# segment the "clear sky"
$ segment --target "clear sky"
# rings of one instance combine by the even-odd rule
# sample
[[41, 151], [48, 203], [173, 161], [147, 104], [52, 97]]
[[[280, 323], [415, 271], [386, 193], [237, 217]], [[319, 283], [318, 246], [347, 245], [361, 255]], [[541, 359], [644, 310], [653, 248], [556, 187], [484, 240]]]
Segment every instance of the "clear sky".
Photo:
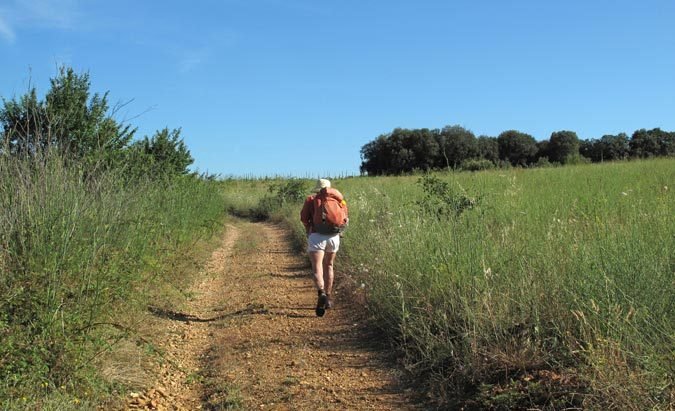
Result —
[[393, 128], [437, 128], [458, 123], [479, 135], [495, 136], [510, 128], [532, 134], [537, 140], [548, 139], [554, 130], [573, 130], [583, 139], [653, 127], [675, 131], [675, 0], [504, 1], [466, 0], [401, 1], [393, 0], [195, 0], [191, 1], [71, 0], [0, 0], [0, 96], [8, 99], [26, 92], [29, 80], [44, 94], [60, 63], [90, 73], [93, 91], [110, 91], [110, 102], [130, 102], [116, 116], [137, 126], [139, 138], [158, 129], [182, 127], [182, 134], [195, 160], [194, 169], [227, 175], [292, 175], [313, 177], [358, 172], [361, 146]]

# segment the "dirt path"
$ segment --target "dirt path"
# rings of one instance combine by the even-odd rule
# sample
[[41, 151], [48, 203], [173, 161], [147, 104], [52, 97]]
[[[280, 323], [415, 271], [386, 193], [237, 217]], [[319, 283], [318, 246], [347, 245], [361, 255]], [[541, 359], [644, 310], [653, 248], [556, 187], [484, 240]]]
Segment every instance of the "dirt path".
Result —
[[[187, 410], [201, 409], [312, 410], [316, 409], [395, 410], [415, 409], [385, 353], [372, 342], [378, 338], [363, 327], [360, 313], [348, 304], [348, 297], [335, 293], [336, 306], [320, 319], [313, 314], [316, 297], [306, 257], [294, 252], [283, 229], [274, 225], [262, 223], [237, 222], [228, 227], [222, 245], [213, 253], [200, 282], [194, 286], [194, 295], [185, 312], [160, 312], [154, 313], [166, 321], [167, 336], [162, 345], [167, 361], [162, 367], [156, 387], [129, 400], [127, 407], [132, 409]], [[339, 256], [336, 276], [339, 283]]]

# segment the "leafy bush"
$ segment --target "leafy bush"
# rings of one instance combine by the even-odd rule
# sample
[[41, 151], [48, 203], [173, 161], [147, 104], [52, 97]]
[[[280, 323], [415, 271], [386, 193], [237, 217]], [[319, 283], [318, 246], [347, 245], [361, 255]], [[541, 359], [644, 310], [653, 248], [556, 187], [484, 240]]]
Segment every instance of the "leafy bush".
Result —
[[299, 203], [306, 197], [307, 189], [307, 184], [305, 180], [297, 179], [290, 179], [283, 181], [275, 182], [269, 186], [267, 194], [261, 198], [256, 206], [251, 209], [251, 217], [261, 220], [268, 219], [272, 213], [280, 209], [288, 204]]
[[298, 179], [291, 179], [286, 181], [277, 183], [270, 186], [269, 191], [282, 205], [288, 202], [298, 202], [304, 200], [307, 190], [307, 185], [305, 181]]
[[497, 168], [507, 170], [513, 168], [513, 165], [508, 161], [502, 160], [498, 160], [495, 164]]
[[548, 158], [549, 157], [544, 156], [543, 157], [539, 157], [537, 161], [534, 165], [535, 167], [542, 168], [546, 168], [555, 166], [555, 164], [550, 162]]
[[495, 164], [491, 160], [483, 159], [470, 159], [462, 162], [461, 167], [462, 170], [472, 171], [476, 171], [487, 170], [495, 168]]
[[187, 174], [189, 173], [188, 167], [193, 163], [193, 159], [183, 140], [180, 137], [180, 128], [169, 131], [168, 127], [155, 133], [151, 138], [145, 137], [144, 139], [134, 142], [127, 151], [127, 173], [131, 176], [137, 178], [145, 176], [152, 176], [152, 178], [164, 178]]
[[439, 218], [450, 216], [459, 216], [463, 212], [474, 208], [477, 204], [476, 199], [453, 191], [448, 183], [433, 175], [425, 175], [419, 179], [417, 183], [422, 186], [425, 195], [422, 199], [415, 202], [424, 212]]
[[591, 162], [592, 161], [588, 158], [581, 155], [577, 153], [578, 154], [573, 154], [567, 157], [565, 163], [565, 164], [569, 165], [590, 164]]

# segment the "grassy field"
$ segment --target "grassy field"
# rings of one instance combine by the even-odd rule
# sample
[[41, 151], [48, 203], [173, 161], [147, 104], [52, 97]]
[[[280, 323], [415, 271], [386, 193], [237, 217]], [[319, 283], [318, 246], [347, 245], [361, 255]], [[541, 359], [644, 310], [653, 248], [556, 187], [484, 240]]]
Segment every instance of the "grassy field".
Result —
[[49, 156], [41, 161], [27, 162], [0, 156], [0, 317], [0, 409], [89, 409], [113, 393], [120, 381], [114, 369], [106, 376], [104, 358], [128, 342], [139, 350], [148, 349], [137, 337], [143, 326], [137, 322], [139, 313], [145, 312], [149, 301], [155, 303], [179, 293], [189, 280], [180, 266], [194, 254], [195, 243], [210, 236], [221, 227], [224, 212], [222, 196], [216, 184], [187, 176], [165, 180], [128, 183], [122, 170], [92, 175], [77, 167], [65, 167], [59, 156]]
[[[540, 169], [517, 169], [472, 173], [443, 173], [430, 176], [362, 177], [333, 181], [349, 200], [351, 221], [338, 264], [338, 272], [348, 272], [355, 283], [363, 286], [373, 320], [406, 355], [408, 368], [424, 377], [435, 397], [447, 405], [458, 399], [478, 407], [524, 407], [531, 406], [636, 409], [667, 409], [673, 402], [675, 327], [674, 285], [675, 261], [675, 160], [664, 159]], [[268, 194], [263, 181], [252, 184], [225, 183], [226, 197], [238, 199], [237, 209], [255, 206], [255, 198], [275, 196], [274, 189]], [[299, 203], [279, 203], [280, 208], [266, 207], [273, 217], [287, 221], [302, 242], [298, 217]]]
[[[338, 281], [349, 284], [340, 300], [353, 291], [391, 344], [404, 355], [407, 368], [423, 380], [432, 395], [442, 406], [462, 405], [475, 408], [580, 407], [591, 409], [668, 409], [674, 403], [675, 291], [675, 160], [665, 159], [539, 169], [515, 169], [470, 173], [441, 173], [423, 176], [344, 178], [333, 183], [348, 198], [351, 220], [337, 264]], [[194, 257], [194, 244], [218, 230], [224, 209], [238, 216], [282, 220], [293, 230], [300, 250], [305, 237], [298, 219], [302, 196], [309, 194], [310, 181], [285, 179], [204, 181], [190, 177], [128, 185], [117, 171], [91, 177], [57, 159], [48, 159], [38, 166], [0, 158], [0, 373], [0, 409], [70, 409], [92, 408], [126, 381], [102, 376], [102, 358], [119, 347], [118, 341], [131, 341], [140, 350], [153, 350], [136, 337], [135, 314], [145, 310], [148, 302], [175, 298], [190, 280], [180, 266]]]

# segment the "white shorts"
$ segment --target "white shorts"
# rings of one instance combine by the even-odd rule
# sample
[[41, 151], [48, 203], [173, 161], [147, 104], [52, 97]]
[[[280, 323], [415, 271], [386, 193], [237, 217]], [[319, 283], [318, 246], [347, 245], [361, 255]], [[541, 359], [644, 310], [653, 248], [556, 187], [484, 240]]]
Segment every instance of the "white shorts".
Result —
[[329, 234], [329, 235], [317, 233], [311, 233], [308, 238], [308, 243], [307, 252], [314, 252], [321, 251], [325, 252], [334, 253], [338, 251], [340, 244], [340, 238], [339, 234]]

